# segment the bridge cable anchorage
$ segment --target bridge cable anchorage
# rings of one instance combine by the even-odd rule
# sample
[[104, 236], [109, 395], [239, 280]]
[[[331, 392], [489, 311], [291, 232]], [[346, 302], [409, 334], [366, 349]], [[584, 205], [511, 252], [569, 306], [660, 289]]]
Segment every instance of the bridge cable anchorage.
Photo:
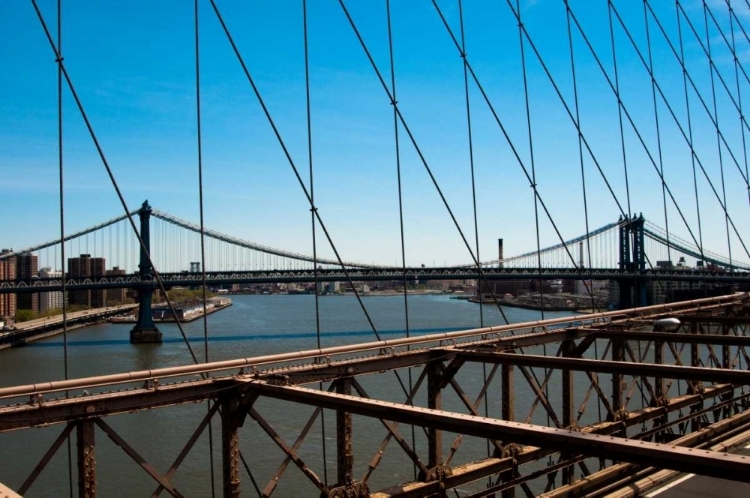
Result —
[[[527, 180], [530, 184], [534, 185], [535, 183], [524, 163], [515, 145], [508, 134], [506, 129], [494, 108], [469, 61], [466, 58], [466, 66], [473, 79], [481, 93], [512, 152], [516, 160], [519, 164]], [[455, 47], [461, 52], [461, 47], [456, 37], [436, 1], [433, 0], [432, 3]], [[544, 210], [546, 215], [553, 227], [560, 241], [564, 243], [564, 239], [561, 234], [537, 188], [533, 186], [535, 195]], [[399, 113], [402, 123], [407, 131], [423, 163], [433, 179], [433, 183], [437, 185], [422, 154], [408, 128], [405, 123], [403, 116]], [[568, 257], [575, 267], [575, 260], [567, 247], [563, 243], [563, 248]], [[499, 309], [502, 310], [493, 291], [491, 294]], [[531, 47], [536, 51], [524, 28], [523, 28]], [[380, 75], [374, 62], [370, 56], [371, 63], [380, 77]], [[360, 36], [360, 40], [369, 57], [369, 54]], [[456, 223], [463, 238], [463, 233], [456, 222]], [[480, 271], [486, 282], [486, 278], [480, 268]], [[339, 1], [343, 8], [343, 0], [339, 0]], [[469, 250], [473, 258], [473, 254], [469, 246]], [[616, 196], [614, 197], [619, 206]], [[513, 8], [508, 0], [509, 5]], [[516, 14], [517, 19], [520, 17]], [[579, 270], [582, 279], [583, 277]], [[387, 92], [385, 85], [384, 88]], [[350, 17], [350, 23], [352, 22]], [[503, 316], [505, 317], [504, 311]]]
[[[405, 246], [405, 237], [403, 207], [403, 191], [401, 169], [400, 138], [397, 108], [398, 103], [397, 96], [394, 50], [391, 8], [390, 0], [386, 0], [386, 15], [388, 34], [389, 62], [390, 68], [392, 97], [390, 101], [393, 111], [393, 126], [397, 184], [399, 215], [399, 226], [401, 257], [405, 328], [406, 338], [410, 337], [410, 326], [408, 300]], [[412, 368], [407, 369], [409, 392], [413, 392], [414, 386]], [[414, 425], [410, 425], [412, 448], [416, 448], [416, 438]], [[413, 474], [415, 481], [418, 477], [418, 466], [413, 464]], [[407, 404], [412, 404], [409, 400], [407, 395]]]
[[[243, 71], [282, 150], [310, 206], [314, 208], [314, 203], [297, 167], [265, 102], [227, 26], [214, 0], [210, 0], [211, 5], [232, 49], [240, 64]], [[347, 281], [351, 286], [354, 294], [376, 338], [382, 339], [353, 282], [350, 272], [345, 265], [333, 240], [318, 210], [313, 212], [325, 235], [340, 267], [345, 274]], [[408, 397], [408, 391], [398, 372], [394, 371], [398, 381], [404, 393]]]
[[[204, 344], [204, 362], [209, 363], [208, 323], [205, 244], [204, 205], [203, 190], [202, 120], [201, 115], [201, 90], [200, 67], [200, 34], [199, 11], [199, 0], [194, 0], [194, 29], [195, 69], [196, 127], [196, 134], [199, 201], [200, 235], [201, 266], [203, 320]], [[215, 484], [213, 438], [212, 417], [208, 421], [208, 447], [210, 466], [210, 473], [211, 495], [215, 498]], [[206, 406], [208, 415], [212, 412], [211, 400], [207, 399]]]
[[[473, 266], [476, 266], [478, 272], [489, 288], [494, 301], [506, 324], [510, 322], [509, 321], [487, 280], [480, 263], [471, 247], [433, 173], [427, 162], [425, 157], [405, 119], [397, 105], [393, 105], [395, 111], [415, 150], [431, 181], [442, 201], [449, 215], [473, 261]], [[339, 0], [339, 4], [348, 21], [380, 83], [390, 102], [395, 102], [395, 101], [381, 73], [360, 33], [343, 0]]]
[[[319, 294], [319, 278], [317, 270], [318, 265], [316, 231], [315, 215], [317, 211], [314, 200], [314, 177], [312, 137], [309, 59], [308, 23], [307, 12], [307, 0], [302, 0], [303, 34], [304, 58], [306, 122], [310, 190], [311, 234], [312, 242], [315, 297], [316, 340], [318, 349], [321, 349], [321, 336]], [[327, 449], [326, 445], [325, 414], [321, 409], [321, 442], [323, 466], [323, 479], [326, 489], [328, 487]], [[318, 388], [323, 391], [323, 383], [319, 382]]]
[[[164, 295], [170, 311], [176, 316], [173, 306], [168, 296], [160, 275], [154, 265], [150, 255], [134, 223], [133, 218], [102, 148], [91, 123], [64, 64], [61, 60], [58, 66], [64, 77], [78, 109], [100, 157], [119, 200], [126, 214], [134, 234], [139, 241], [140, 247], [147, 259], [159, 287]], [[31, 0], [38, 18], [56, 58], [60, 59], [59, 51], [51, 35], [46, 22], [35, 0]], [[177, 324], [183, 339], [194, 362], [198, 363], [197, 358], [188, 340], [181, 323], [177, 320]]]
[[[750, 253], [736, 227], [732, 218], [728, 213], [727, 207], [722, 201], [715, 187], [696, 152], [685, 133], [683, 128], [673, 109], [655, 78], [654, 79], [655, 85], [667, 109], [680, 130], [681, 134], [688, 144], [715, 197], [725, 213], [746, 254], [750, 257]], [[611, 8], [622, 28], [644, 67], [649, 73], [651, 77], [654, 77], [639, 48], [615, 6], [612, 4]], [[646, 145], [643, 137], [628, 112], [627, 107], [623, 105], [623, 110], [655, 170], [659, 174], [658, 168], [649, 149]], [[577, 26], [602, 72], [609, 84], [610, 88], [614, 91], [610, 78], [604, 69], [599, 58], [585, 34], [580, 24], [574, 16]], [[666, 190], [694, 241], [698, 245], [692, 230], [685, 219], [682, 211], [665, 181]], [[647, 0], [643, 0], [647, 3], [650, 12], [675, 55], [676, 52], [664, 29]], [[686, 75], [692, 83], [692, 79], [684, 66], [684, 61], [680, 60]], [[677, 1], [678, 8], [682, 9], [681, 4]], [[685, 17], [688, 22], [692, 25], [687, 17]]]

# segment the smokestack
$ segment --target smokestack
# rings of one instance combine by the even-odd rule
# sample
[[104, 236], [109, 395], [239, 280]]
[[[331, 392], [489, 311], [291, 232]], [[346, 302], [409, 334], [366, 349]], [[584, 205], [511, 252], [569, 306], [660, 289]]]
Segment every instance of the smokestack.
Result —
[[584, 260], [583, 245], [583, 241], [579, 241], [579, 268], [584, 268]]
[[502, 260], [504, 259], [503, 240], [501, 237], [499, 240], [498, 238], [498, 259], [500, 260], [499, 264], [499, 268], [503, 268], [504, 264]]

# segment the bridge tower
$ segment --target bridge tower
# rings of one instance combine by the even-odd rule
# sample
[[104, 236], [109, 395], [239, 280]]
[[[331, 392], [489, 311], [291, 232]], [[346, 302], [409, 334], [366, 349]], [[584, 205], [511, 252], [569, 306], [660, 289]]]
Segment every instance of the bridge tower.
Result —
[[632, 279], [628, 278], [619, 280], [620, 300], [619, 309], [646, 306], [646, 281], [638, 276], [645, 271], [644, 225], [645, 221], [643, 214], [631, 217], [626, 215], [625, 219], [620, 218], [621, 223], [619, 229], [619, 268], [635, 275]]
[[[130, 333], [130, 339], [131, 343], [162, 343], [162, 334], [157, 328], [153, 320], [151, 307], [152, 303], [153, 288], [140, 288], [137, 290], [138, 294], [139, 308], [138, 319], [136, 324]], [[139, 275], [142, 282], [148, 282], [153, 280], [153, 272], [148, 256], [150, 252], [150, 218], [152, 210], [146, 199], [139, 210], [140, 226], [140, 234], [143, 244], [140, 250]]]

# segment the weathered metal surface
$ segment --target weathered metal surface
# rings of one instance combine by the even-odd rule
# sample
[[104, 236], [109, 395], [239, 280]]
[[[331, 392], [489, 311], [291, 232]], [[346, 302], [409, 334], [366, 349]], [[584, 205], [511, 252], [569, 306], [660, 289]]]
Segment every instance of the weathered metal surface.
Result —
[[[12, 399], [16, 404], [0, 406], [0, 432], [59, 423], [77, 428], [80, 463], [88, 496], [96, 496], [95, 457], [92, 419], [159, 484], [153, 497], [165, 490], [179, 497], [170, 480], [216, 411], [221, 412], [223, 493], [234, 497], [240, 493], [239, 432], [248, 413], [285, 455], [262, 493], [269, 497], [289, 464], [297, 465], [323, 496], [367, 496], [369, 478], [381, 462], [388, 442], [394, 439], [418, 469], [419, 479], [378, 492], [374, 496], [421, 496], [436, 494], [491, 476], [486, 491], [474, 491], [474, 496], [514, 496], [517, 488], [529, 495], [529, 483], [535, 479], [568, 489], [589, 489], [599, 493], [664, 472], [688, 471], [750, 481], [747, 462], [700, 448], [728, 448], [750, 428], [750, 394], [738, 388], [750, 384], [750, 373], [742, 369], [748, 362], [745, 312], [750, 295], [740, 294], [683, 303], [376, 342], [24, 386], [0, 388], [0, 398]], [[165, 475], [155, 470], [99, 417], [204, 400], [214, 402]], [[299, 456], [299, 449], [323, 408], [336, 411], [337, 484], [328, 487]], [[371, 399], [355, 377], [409, 366], [420, 372], [402, 404]], [[317, 407], [296, 438], [279, 432], [252, 405], [261, 395]], [[384, 428], [384, 438], [361, 481], [353, 477], [354, 448], [352, 414], [378, 418]], [[467, 435], [488, 439], [492, 457], [461, 465], [451, 464]], [[478, 393], [468, 394], [461, 385], [465, 363], [485, 362], [493, 365]], [[399, 423], [411, 424], [426, 432], [425, 446], [410, 445], [398, 431]], [[442, 411], [442, 390], [453, 389], [468, 415]], [[499, 392], [500, 400], [495, 409], [503, 420], [481, 417], [480, 405], [487, 395]], [[535, 395], [528, 413], [516, 413], [514, 389], [530, 389]], [[688, 316], [674, 332], [649, 332], [657, 319]], [[24, 485], [27, 489], [65, 439], [64, 431], [32, 472]], [[591, 381], [579, 408], [575, 405], [574, 378], [579, 370]], [[522, 354], [522, 348], [559, 343], [559, 351], [545, 356]], [[535, 409], [544, 409], [554, 427], [529, 425]], [[601, 457], [610, 465], [602, 471], [592, 473], [586, 457]], [[329, 393], [294, 386], [320, 381], [331, 381]], [[446, 455], [442, 440], [443, 430], [458, 434]], [[611, 390], [600, 384], [597, 371], [618, 379]], [[602, 414], [595, 423], [580, 425], [581, 416], [597, 410]], [[688, 393], [676, 393], [675, 380], [689, 381]], [[560, 395], [548, 396], [548, 386], [560, 379]], [[418, 393], [426, 394], [427, 408], [412, 405]], [[522, 465], [550, 458], [546, 466], [529, 469]], [[51, 398], [65, 390], [71, 390], [72, 398]], [[690, 359], [689, 367], [680, 362], [682, 348]], [[203, 377], [208, 372], [227, 372], [226, 377]], [[117, 389], [122, 391], [96, 393], [97, 389]], [[669, 351], [676, 364], [666, 364]], [[93, 390], [92, 394], [78, 395], [81, 389]], [[654, 363], [642, 363], [653, 354]], [[678, 442], [693, 448], [676, 448]], [[90, 434], [81, 429], [89, 423]]]
[[79, 498], [95, 498], [97, 494], [96, 477], [96, 463], [95, 430], [94, 421], [91, 419], [84, 419], [78, 421], [76, 425], [77, 441], [76, 449], [77, 453], [78, 485], [78, 494]]
[[698, 451], [642, 441], [635, 441], [615, 437], [492, 419], [382, 401], [376, 401], [335, 393], [329, 393], [301, 387], [272, 385], [256, 381], [247, 381], [265, 396], [332, 409], [349, 411], [356, 414], [418, 425], [422, 425], [484, 438], [488, 437], [516, 442], [541, 446], [559, 451], [567, 451], [688, 472], [699, 469], [706, 475], [722, 478], [750, 482], [750, 460], [732, 455], [706, 451]]

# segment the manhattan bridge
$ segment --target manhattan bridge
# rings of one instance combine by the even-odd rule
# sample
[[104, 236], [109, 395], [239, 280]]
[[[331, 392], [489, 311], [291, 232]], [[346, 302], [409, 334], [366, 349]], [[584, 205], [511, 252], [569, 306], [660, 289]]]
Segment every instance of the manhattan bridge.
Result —
[[[59, 229], [38, 243], [2, 252], [0, 263], [33, 254], [45, 268], [66, 268], [67, 258], [90, 254], [121, 270], [98, 274], [0, 278], [0, 296], [126, 288], [137, 297], [138, 317], [129, 335], [134, 346], [157, 356], [163, 336], [151, 316], [152, 295], [178, 287], [198, 288], [268, 283], [315, 283], [316, 342], [307, 349], [212, 361], [210, 320], [203, 320], [202, 350], [195, 348], [178, 319], [185, 357], [141, 370], [76, 378], [69, 376], [67, 310], [63, 308], [63, 370], [58, 378], [25, 385], [0, 384], [0, 440], [44, 430], [27, 448], [37, 465], [23, 469], [2, 453], [0, 491], [31, 496], [54, 464], [63, 469], [71, 495], [130, 494], [106, 484], [106, 460], [124, 452], [132, 466], [121, 469], [136, 489], [181, 496], [297, 495], [342, 497], [473, 496], [643, 496], [688, 474], [750, 483], [750, 355], [750, 254], [746, 242], [750, 205], [747, 140], [750, 127], [743, 111], [749, 91], [750, 4], [747, 0], [443, 1], [360, 3], [342, 0], [288, 2], [283, 16], [298, 34], [301, 87], [296, 88], [302, 125], [288, 133], [254, 58], [262, 48], [240, 42], [246, 19], [229, 13], [238, 7], [229, 0], [196, 0], [173, 5], [189, 20], [196, 152], [197, 222], [160, 209], [159, 194], [136, 206], [127, 201], [116, 154], [111, 154], [87, 102], [91, 97], [62, 47], [67, 3], [31, 0], [23, 14], [33, 19], [57, 77], [59, 169]], [[363, 85], [387, 116], [391, 182], [394, 210], [396, 264], [360, 256], [346, 235], [315, 189], [316, 139], [328, 133], [316, 118], [315, 46], [308, 41], [328, 29], [346, 34], [346, 54], [354, 54], [370, 79]], [[202, 64], [218, 54], [206, 52], [206, 30], [223, 39], [222, 55], [229, 57], [284, 164], [310, 229], [309, 248], [272, 246], [228, 223], [214, 229], [205, 222], [203, 137], [213, 124], [202, 111]], [[412, 89], [413, 75], [399, 61], [421, 60], [399, 45], [399, 29], [434, 33], [446, 45], [438, 64], [459, 91], [440, 95], [440, 105], [458, 109], [461, 121], [449, 145], [464, 155], [448, 177], [439, 158], [446, 147], [422, 133], [425, 111], [408, 100], [431, 106]], [[65, 217], [63, 127], [81, 120], [120, 209], [85, 227]], [[619, 295], [612, 309], [602, 309], [591, 285], [583, 285], [591, 313], [513, 323], [493, 283], [518, 280], [541, 283], [562, 280], [609, 282]], [[478, 304], [479, 327], [443, 332], [410, 332], [409, 284], [434, 280], [471, 282], [502, 322], [491, 324]], [[410, 225], [406, 165], [419, 169], [421, 196], [445, 217], [437, 238], [460, 248], [463, 260], [448, 264], [417, 264], [407, 257]], [[322, 347], [318, 300], [321, 282], [346, 282], [372, 333], [367, 342]], [[358, 284], [397, 281], [403, 291], [404, 333], [386, 338], [372, 318]], [[139, 416], [144, 429], [170, 434], [157, 413], [177, 410], [189, 433], [176, 454], [164, 454], [161, 442], [138, 448], [117, 420]], [[503, 171], [490, 178], [508, 191], [527, 188], [528, 199], [489, 219], [482, 199], [499, 192], [479, 171], [488, 165]], [[646, 287], [691, 290], [689, 300], [648, 303]], [[179, 468], [211, 468], [200, 491], [184, 487]], [[497, 253], [480, 252], [481, 240], [502, 238]], [[482, 141], [498, 144], [499, 157], [487, 162]], [[532, 240], [534, 245], [506, 254], [513, 239]], [[348, 176], [335, 179], [341, 189], [363, 188]], [[383, 434], [376, 448], [362, 442], [364, 434]], [[471, 186], [464, 196], [451, 194], [456, 180]], [[501, 30], [502, 42], [486, 46]], [[388, 475], [382, 467], [408, 469]]]

